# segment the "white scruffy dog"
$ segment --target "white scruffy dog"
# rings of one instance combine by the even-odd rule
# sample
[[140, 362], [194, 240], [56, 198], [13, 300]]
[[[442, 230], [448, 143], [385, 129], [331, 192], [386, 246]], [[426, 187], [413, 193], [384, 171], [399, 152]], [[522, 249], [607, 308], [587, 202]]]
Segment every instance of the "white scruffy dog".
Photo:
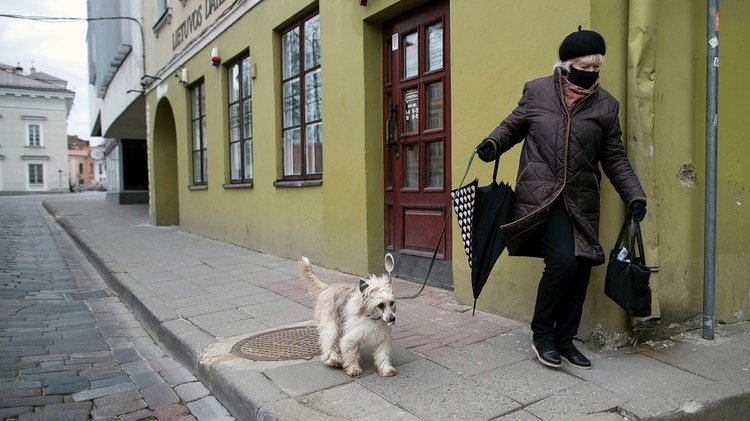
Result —
[[[390, 275], [377, 276], [371, 275], [367, 281], [360, 279], [359, 286], [342, 284], [330, 285], [322, 282], [312, 271], [310, 261], [302, 256], [300, 264], [300, 276], [307, 284], [311, 294], [316, 297], [314, 316], [319, 334], [322, 353], [321, 360], [327, 365], [333, 367], [343, 367], [349, 376], [358, 376], [363, 372], [360, 363], [360, 347], [370, 345], [374, 346], [374, 361], [379, 375], [388, 377], [395, 375], [397, 371], [391, 364], [392, 338], [390, 327], [394, 325], [396, 318], [395, 314], [396, 306]], [[390, 264], [386, 258], [386, 265]]]

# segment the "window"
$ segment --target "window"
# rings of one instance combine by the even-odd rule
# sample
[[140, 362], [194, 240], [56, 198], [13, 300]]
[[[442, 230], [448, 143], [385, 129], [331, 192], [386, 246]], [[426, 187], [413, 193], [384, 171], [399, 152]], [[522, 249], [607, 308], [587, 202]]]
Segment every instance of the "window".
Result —
[[228, 65], [228, 89], [229, 107], [228, 111], [229, 123], [230, 182], [235, 184], [240, 183], [251, 183], [253, 178], [253, 159], [252, 144], [253, 140], [252, 125], [252, 98], [249, 56], [245, 56]]
[[205, 91], [204, 84], [202, 81], [191, 88], [191, 115], [192, 137], [192, 151], [193, 185], [207, 185], [207, 153]]
[[157, 0], [153, 3], [156, 7], [156, 18], [159, 19], [163, 14], [167, 13], [167, 0]]
[[[165, 25], [171, 23], [171, 11], [168, 5], [168, 0], [155, 0], [153, 4], [154, 4], [154, 22], [153, 29], [154, 33], [158, 35], [158, 34]], [[181, 0], [184, 7], [184, 1], [186, 0]]]
[[42, 125], [34, 123], [29, 123], [31, 124], [27, 124], [27, 140], [26, 145], [28, 146], [39, 147], [43, 146], [42, 137]]
[[283, 174], [285, 179], [320, 179], [323, 171], [322, 144], [323, 140], [322, 135], [320, 41], [319, 15], [317, 14], [301, 20], [294, 26], [286, 30], [282, 35], [282, 126]]
[[155, 17], [158, 22], [163, 16], [163, 15], [167, 13], [167, 0], [156, 0], [155, 3]]
[[28, 181], [29, 185], [38, 187], [43, 185], [44, 183], [43, 164], [28, 164]]

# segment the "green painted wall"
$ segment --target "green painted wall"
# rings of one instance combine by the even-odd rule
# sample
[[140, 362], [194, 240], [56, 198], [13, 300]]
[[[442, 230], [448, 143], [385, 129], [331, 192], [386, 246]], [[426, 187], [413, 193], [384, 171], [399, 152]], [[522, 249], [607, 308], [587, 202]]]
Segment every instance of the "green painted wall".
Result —
[[[277, 187], [272, 183], [281, 178], [280, 113], [280, 30], [289, 24], [291, 18], [299, 17], [314, 8], [312, 3], [301, 1], [265, 1], [260, 3], [186, 63], [191, 83], [202, 77], [205, 83], [207, 115], [209, 180], [207, 189], [190, 189], [189, 91], [170, 77], [166, 96], [175, 113], [177, 145], [179, 160], [179, 191], [180, 225], [187, 231], [285, 257], [308, 256], [314, 263], [354, 273], [382, 270], [383, 218], [380, 137], [380, 105], [379, 30], [363, 23], [357, 2], [343, 4], [324, 2], [320, 5], [322, 50], [341, 54], [323, 54], [324, 170], [323, 186], [293, 187]], [[253, 80], [254, 182], [252, 188], [226, 189], [222, 186], [228, 181], [227, 122], [226, 70], [224, 66], [212, 67], [208, 59], [212, 47], [218, 47], [224, 63], [248, 50], [257, 70], [257, 78]], [[341, 26], [342, 21], [355, 23]], [[362, 127], [374, 128], [363, 132]]]
[[[750, 146], [748, 142], [747, 121], [749, 113], [747, 94], [750, 90], [746, 69], [750, 66], [750, 4], [741, 0], [721, 0], [720, 5], [721, 19], [720, 26], [719, 109], [717, 199], [718, 213], [717, 234], [716, 319], [729, 322], [750, 319], [750, 278], [748, 274], [750, 266], [750, 216], [748, 188], [750, 188]], [[705, 172], [705, 148], [703, 140], [705, 131], [705, 112], [696, 104], [699, 111], [696, 116], [696, 148], [699, 165], [699, 174]], [[705, 86], [702, 82], [705, 74], [705, 37], [697, 36], [700, 55], [696, 54], [697, 78], [696, 89], [699, 93], [696, 102], [701, 103]], [[705, 13], [701, 13], [700, 30], [705, 31]], [[700, 8], [703, 2], [697, 2]], [[706, 177], [699, 177], [700, 182]]]
[[[645, 332], [661, 334], [670, 329], [696, 325], [694, 317], [702, 313], [705, 156], [705, 1], [662, 1], [566, 2], [564, 10], [549, 10], [547, 2], [516, 2], [490, 1], [473, 8], [455, 6], [451, 8], [454, 152], [453, 164], [454, 184], [458, 184], [471, 149], [516, 105], [524, 81], [549, 74], [561, 38], [580, 24], [603, 33], [609, 50], [602, 74], [602, 85], [621, 101], [620, 118], [629, 155], [649, 195], [649, 214], [643, 226], [647, 242], [649, 264], [660, 265], [661, 271], [652, 277], [655, 316], [661, 317], [661, 323]], [[748, 319], [750, 286], [748, 275], [748, 213], [745, 199], [748, 182], [747, 144], [740, 120], [743, 116], [742, 90], [735, 87], [749, 85], [742, 70], [749, 59], [747, 40], [750, 8], [738, 1], [722, 1], [720, 96], [717, 283], [716, 319], [724, 322]], [[502, 256], [479, 300], [479, 307], [514, 319], [529, 320], [543, 263], [539, 260]], [[606, 343], [626, 340], [621, 334], [631, 321], [603, 294], [604, 265], [594, 269], [579, 334], [593, 336]], [[628, 77], [629, 40], [638, 38], [638, 31], [648, 32], [654, 43], [646, 47], [645, 56], [653, 55], [653, 63], [637, 63], [638, 68], [655, 65], [650, 98], [630, 105], [629, 91], [644, 89]], [[625, 209], [609, 183], [603, 183], [601, 238], [605, 251], [613, 245]], [[469, 271], [459, 243], [453, 243], [456, 296], [466, 304], [472, 301]], [[501, 159], [502, 178], [514, 182], [519, 148], [514, 149]], [[477, 176], [486, 182], [491, 175], [491, 166], [475, 161], [468, 179]], [[653, 126], [648, 133], [628, 133], [628, 128], [641, 130], [649, 117]], [[629, 110], [640, 112], [652, 106], [654, 115], [629, 115]], [[534, 37], [517, 35], [527, 33], [533, 15]], [[475, 45], [493, 45], [477, 55]]]
[[[459, 183], [471, 151], [493, 128], [513, 110], [521, 96], [523, 86], [526, 81], [550, 75], [557, 56], [558, 47], [564, 37], [581, 25], [585, 28], [592, 28], [592, 14], [588, 1], [570, 1], [562, 8], [549, 8], [549, 1], [487, 1], [470, 8], [456, 2], [451, 8], [451, 25], [452, 89], [453, 165], [454, 184]], [[509, 257], [503, 253], [481, 295], [478, 307], [515, 319], [531, 320], [538, 282], [543, 268], [541, 259]], [[463, 301], [469, 303], [473, 301], [468, 264], [461, 244], [453, 242], [455, 294]], [[617, 82], [621, 71], [616, 64], [618, 47], [608, 32], [617, 33], [613, 27], [602, 25], [607, 29], [608, 56], [603, 72], [607, 87]], [[515, 183], [520, 147], [515, 147], [500, 159], [500, 178]], [[467, 180], [478, 177], [481, 184], [486, 184], [491, 177], [492, 166], [475, 159]], [[458, 230], [454, 225], [454, 238], [460, 238]], [[611, 16], [611, 22], [618, 22], [617, 16]], [[609, 201], [605, 193], [603, 201]]]
[[695, 169], [703, 143], [703, 136], [695, 133], [695, 118], [702, 119], [704, 105], [703, 89], [696, 89], [701, 79], [695, 68], [701, 66], [697, 59], [705, 55], [705, 49], [701, 52], [705, 39], [705, 7], [696, 2], [689, 8], [678, 1], [659, 2], [658, 14], [659, 30], [657, 40], [657, 59], [656, 88], [657, 92], [654, 152], [657, 161], [655, 177], [660, 195], [650, 205], [653, 214], [644, 228], [659, 232], [658, 264], [664, 269], [659, 272], [654, 288], [658, 293], [662, 319], [667, 322], [685, 319], [702, 312], [703, 206], [704, 187], [701, 182], [694, 182], [692, 176], [705, 180], [704, 174], [699, 177]]
[[[259, 3], [186, 62], [191, 82], [204, 79], [208, 112], [209, 188], [190, 190], [189, 92], [172, 77], [165, 78], [166, 95], [159, 99], [154, 91], [149, 91], [149, 151], [154, 195], [168, 190], [168, 170], [159, 169], [160, 136], [164, 136], [163, 113], [171, 107], [175, 124], [178, 213], [181, 227], [190, 232], [285, 257], [308, 256], [316, 264], [356, 274], [382, 271], [383, 250], [382, 90], [381, 23], [425, 1], [421, 0], [371, 0], [366, 8], [353, 1], [266, 0]], [[579, 25], [600, 31], [607, 41], [607, 60], [602, 71], [602, 85], [621, 101], [621, 126], [637, 127], [633, 113], [644, 109], [628, 107], [635, 88], [628, 72], [629, 40], [633, 40], [633, 26], [646, 10], [654, 39], [654, 86], [649, 92], [654, 111], [650, 142], [645, 148], [638, 143], [641, 133], [624, 133], [630, 156], [649, 193], [649, 214], [643, 228], [647, 235], [649, 263], [662, 266], [653, 279], [656, 314], [662, 318], [661, 331], [674, 322], [683, 322], [702, 312], [704, 149], [705, 2], [696, 0], [571, 0], [556, 8], [547, 0], [453, 0], [450, 10], [451, 57], [452, 181], [456, 188], [473, 147], [515, 107], [525, 81], [551, 74], [560, 40]], [[748, 319], [750, 292], [748, 248], [750, 219], [746, 202], [749, 179], [746, 136], [743, 124], [747, 76], [750, 9], [740, 0], [722, 0], [720, 121], [717, 319], [731, 321]], [[272, 184], [281, 177], [279, 29], [318, 6], [321, 16], [324, 135], [324, 176], [322, 186], [280, 188]], [[209, 65], [210, 48], [219, 47], [224, 64], [248, 49], [258, 75], [253, 81], [254, 181], [252, 188], [226, 189], [222, 185], [228, 180], [226, 69]], [[518, 320], [530, 320], [542, 266], [540, 259], [502, 256], [478, 304], [482, 309]], [[603, 293], [604, 265], [594, 269], [579, 334], [609, 341], [622, 340], [630, 322]], [[609, 183], [603, 183], [601, 240], [605, 250], [613, 245], [625, 208]], [[453, 241], [455, 297], [466, 304], [472, 301], [468, 266], [460, 242]], [[500, 177], [514, 183], [520, 147], [502, 157]], [[468, 177], [487, 182], [491, 176], [491, 166], [475, 160]], [[152, 217], [159, 221], [160, 200], [151, 200]], [[453, 239], [460, 238], [454, 222]]]

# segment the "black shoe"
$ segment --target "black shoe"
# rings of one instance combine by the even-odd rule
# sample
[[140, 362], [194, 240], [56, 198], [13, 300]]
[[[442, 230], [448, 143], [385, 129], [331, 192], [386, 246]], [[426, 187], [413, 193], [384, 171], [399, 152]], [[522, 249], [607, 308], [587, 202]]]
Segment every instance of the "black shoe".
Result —
[[577, 349], [574, 347], [559, 350], [559, 355], [567, 361], [571, 365], [578, 368], [583, 369], [591, 369], [591, 363], [589, 359]]
[[560, 355], [553, 342], [549, 341], [545, 341], [541, 342], [533, 342], [532, 347], [538, 359], [541, 363], [550, 367], [556, 368], [561, 366], [561, 359]]

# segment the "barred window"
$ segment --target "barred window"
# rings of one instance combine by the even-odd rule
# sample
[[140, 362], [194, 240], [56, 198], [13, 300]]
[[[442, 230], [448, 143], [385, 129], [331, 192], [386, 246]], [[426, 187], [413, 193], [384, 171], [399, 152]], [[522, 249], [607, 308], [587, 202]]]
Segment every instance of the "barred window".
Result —
[[205, 93], [205, 85], [202, 81], [191, 88], [191, 106], [192, 150], [193, 185], [206, 185], [208, 181], [207, 162], [207, 143], [206, 120]]
[[252, 102], [252, 96], [250, 70], [250, 57], [246, 55], [228, 65], [228, 88], [229, 108], [227, 114], [229, 118], [229, 142], [230, 164], [230, 183], [251, 183], [253, 178], [253, 159]]
[[315, 14], [302, 19], [282, 33], [282, 130], [283, 174], [285, 179], [320, 179], [323, 171], [323, 150], [321, 76], [320, 53], [320, 26], [319, 13]]

